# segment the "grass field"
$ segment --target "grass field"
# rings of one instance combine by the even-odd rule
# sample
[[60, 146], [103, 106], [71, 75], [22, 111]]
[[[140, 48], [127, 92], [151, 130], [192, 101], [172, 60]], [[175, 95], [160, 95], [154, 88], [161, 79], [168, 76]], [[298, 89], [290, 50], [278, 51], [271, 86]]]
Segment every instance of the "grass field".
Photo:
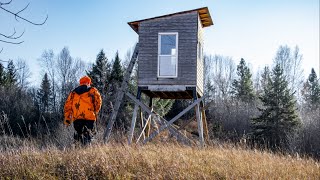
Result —
[[27, 146], [17, 149], [11, 149], [0, 152], [0, 175], [1, 179], [320, 179], [320, 169], [319, 162], [312, 159], [304, 158], [295, 156], [275, 154], [256, 150], [247, 150], [240, 148], [230, 147], [212, 146], [201, 149], [194, 147], [192, 148], [174, 144], [153, 144], [129, 146], [119, 143], [104, 145], [94, 145], [83, 148], [75, 148], [73, 147], [62, 150], [54, 147], [47, 147], [43, 149], [35, 148], [31, 146]]

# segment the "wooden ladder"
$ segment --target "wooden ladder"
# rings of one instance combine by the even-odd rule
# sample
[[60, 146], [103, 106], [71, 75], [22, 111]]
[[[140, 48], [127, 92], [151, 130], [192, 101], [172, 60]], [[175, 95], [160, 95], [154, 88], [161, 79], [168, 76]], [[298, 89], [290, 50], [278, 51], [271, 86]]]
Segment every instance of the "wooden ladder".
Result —
[[105, 143], [108, 142], [113, 126], [114, 123], [116, 119], [119, 109], [121, 103], [126, 90], [127, 90], [128, 84], [133, 68], [138, 57], [139, 47], [139, 43], [136, 44], [136, 45], [133, 53], [129, 64], [125, 73], [123, 82], [122, 82], [120, 90], [117, 92], [116, 99], [117, 100], [115, 104], [114, 109], [110, 116], [110, 118], [108, 122], [107, 127], [104, 133], [104, 138], [103, 138]]

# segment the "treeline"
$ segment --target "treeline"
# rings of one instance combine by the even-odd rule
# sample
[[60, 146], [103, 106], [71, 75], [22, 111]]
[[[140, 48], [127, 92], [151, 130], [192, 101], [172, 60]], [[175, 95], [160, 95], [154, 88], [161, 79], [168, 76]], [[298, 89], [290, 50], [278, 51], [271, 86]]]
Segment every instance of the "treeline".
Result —
[[[70, 53], [66, 46], [56, 55], [52, 50], [44, 50], [38, 60], [41, 66], [43, 74], [41, 78], [41, 83], [39, 87], [31, 87], [28, 82], [30, 79], [31, 72], [24, 60], [19, 60], [17, 64], [11, 60], [7, 62], [7, 66], [2, 65], [5, 63], [0, 63], [0, 92], [1, 96], [0, 109], [1, 113], [0, 122], [1, 134], [39, 137], [57, 134], [62, 127], [64, 103], [68, 95], [74, 88], [78, 86], [80, 77], [88, 74], [92, 79], [94, 84], [99, 90], [103, 97], [103, 111], [100, 115], [99, 119], [99, 123], [105, 123], [109, 112], [108, 102], [112, 101], [117, 88], [121, 82], [123, 77], [123, 70], [120, 59], [117, 53], [112, 61], [108, 61], [103, 51], [99, 52], [95, 63], [91, 65], [87, 64], [79, 58], [73, 58]], [[126, 126], [121, 123], [117, 123], [116, 126]]]
[[255, 147], [267, 148], [271, 150], [277, 150], [310, 154], [320, 158], [320, 89], [319, 80], [314, 69], [312, 68], [308, 77], [304, 79], [301, 68], [302, 58], [298, 47], [292, 48], [285, 46], [280, 46], [276, 54], [272, 65], [257, 71], [254, 77], [249, 66], [244, 59], [241, 59], [238, 65], [229, 57], [216, 55], [205, 57], [206, 66], [205, 81], [206, 92], [209, 98], [207, 99], [208, 107], [207, 114], [211, 127], [211, 135], [216, 138], [233, 142], [240, 142]]
[[[219, 55], [213, 55], [205, 56], [205, 106], [211, 139], [236, 143], [243, 143], [252, 147], [267, 148], [273, 150], [277, 150], [302, 153], [320, 157], [320, 84], [316, 73], [313, 68], [308, 77], [303, 79], [301, 65], [302, 57], [298, 47], [292, 48], [285, 46], [280, 46], [275, 56], [273, 64], [253, 73], [245, 59], [241, 59], [237, 66], [232, 58]], [[55, 134], [59, 134], [62, 128], [64, 102], [69, 92], [76, 87], [81, 76], [86, 75], [91, 76], [93, 84], [101, 93], [103, 101], [102, 108], [98, 120], [98, 125], [102, 130], [106, 124], [116, 98], [116, 94], [122, 82], [125, 69], [131, 57], [131, 51], [127, 52], [126, 56], [121, 60], [118, 53], [109, 61], [103, 50], [99, 52], [93, 64], [86, 64], [79, 58], [75, 58], [71, 56], [68, 48], [64, 47], [57, 55], [51, 50], [44, 50], [38, 60], [42, 68], [41, 86], [37, 87], [31, 87], [29, 82], [30, 78], [30, 71], [26, 62], [22, 60], [0, 63], [0, 94], [1, 98], [0, 107], [1, 114], [0, 119], [0, 134], [25, 137], [49, 137]], [[169, 119], [173, 117], [190, 103], [188, 100], [154, 100], [154, 110]], [[129, 128], [133, 109], [132, 101], [124, 97], [115, 125], [115, 130], [125, 136]], [[129, 82], [128, 91], [136, 95], [137, 88], [137, 66]], [[181, 121], [192, 118], [194, 112], [189, 112]], [[146, 102], [148, 97], [142, 97]]]

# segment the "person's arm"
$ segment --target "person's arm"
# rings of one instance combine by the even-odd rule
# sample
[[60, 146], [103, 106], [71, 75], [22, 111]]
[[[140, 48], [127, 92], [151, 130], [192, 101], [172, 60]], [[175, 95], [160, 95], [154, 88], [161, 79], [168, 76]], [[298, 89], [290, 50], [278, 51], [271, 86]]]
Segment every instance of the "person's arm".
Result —
[[97, 89], [95, 87], [94, 90], [95, 91], [94, 94], [94, 101], [95, 99], [94, 105], [95, 113], [98, 114], [101, 108], [102, 101], [101, 96]]
[[64, 124], [66, 125], [70, 125], [72, 122], [72, 106], [73, 96], [73, 92], [71, 92], [68, 97], [65, 104], [64, 109]]

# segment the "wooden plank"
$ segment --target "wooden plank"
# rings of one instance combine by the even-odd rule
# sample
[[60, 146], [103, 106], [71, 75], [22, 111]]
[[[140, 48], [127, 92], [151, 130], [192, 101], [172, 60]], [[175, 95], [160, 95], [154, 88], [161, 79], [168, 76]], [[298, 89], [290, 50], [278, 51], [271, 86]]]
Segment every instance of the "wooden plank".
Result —
[[104, 133], [104, 141], [105, 143], [109, 140], [113, 125], [116, 119], [124, 94], [127, 89], [129, 80], [135, 63], [138, 56], [139, 48], [139, 43], [136, 44], [136, 45], [126, 72], [124, 76], [123, 82], [122, 82], [120, 90], [117, 93], [117, 100], [114, 107], [114, 110], [110, 116], [109, 122], [106, 129]]
[[[182, 141], [185, 145], [189, 145], [190, 146], [194, 144], [190, 139], [186, 137], [177, 130], [178, 129], [174, 127], [172, 123], [171, 125], [168, 126], [169, 131], [172, 135], [176, 137], [178, 141]], [[168, 121], [164, 119], [160, 116], [158, 115], [159, 118], [158, 121], [159, 122], [161, 126], [165, 126], [168, 122]], [[160, 130], [156, 131], [158, 133], [159, 131]]]
[[137, 113], [139, 107], [136, 103], [135, 105], [132, 118], [130, 132], [129, 130], [128, 144], [130, 145], [132, 141], [134, 130], [136, 121]]
[[[142, 127], [143, 129], [144, 125], [144, 119], [143, 112], [141, 108], [139, 108], [140, 112], [141, 128]], [[144, 138], [142, 139], [145, 139], [145, 133], [143, 130], [142, 133]]]
[[[197, 53], [198, 23], [198, 14], [197, 13], [193, 14], [190, 14], [179, 17], [173, 17], [169, 19], [160, 19], [156, 21], [148, 22], [142, 22], [139, 26], [139, 41], [141, 45], [141, 50], [139, 53], [139, 74], [138, 85], [165, 84], [180, 85], [184, 85], [186, 81], [188, 85], [189, 84], [196, 85], [197, 69], [196, 71], [197, 63], [196, 65], [197, 60], [196, 51]], [[179, 32], [179, 40], [178, 47], [179, 45], [178, 60], [178, 78], [172, 79], [158, 79], [157, 76], [158, 52], [158, 32]]]
[[[143, 110], [149, 114], [156, 116], [157, 116], [159, 115], [153, 112], [145, 105], [141, 102], [139, 101], [132, 95], [128, 92], [125, 94], [143, 109]], [[173, 123], [171, 123], [166, 126], [173, 129], [171, 130], [174, 131], [175, 131], [175, 136], [176, 134], [177, 138], [183, 139], [185, 138], [183, 134], [177, 130], [171, 127], [171, 124]], [[161, 116], [160, 118], [164, 120]], [[152, 134], [147, 138], [148, 139]], [[160, 129], [159, 130], [160, 132]]]
[[186, 90], [186, 86], [184, 85], [148, 85], [148, 90], [153, 91], [184, 91]]
[[151, 119], [151, 114], [150, 114], [147, 119], [146, 124], [144, 125], [142, 130], [136, 142], [137, 143], [138, 143], [141, 137], [141, 136], [145, 134], [145, 130], [149, 123]]
[[159, 132], [155, 132], [150, 135], [145, 141], [144, 139], [144, 143], [146, 143], [152, 139], [161, 132], [166, 129], [170, 125], [178, 119], [192, 108], [201, 102], [205, 96], [203, 96], [203, 97], [197, 100], [192, 104], [190, 105], [185, 109], [177, 115], [167, 123], [159, 128]]
[[206, 142], [209, 142], [209, 134], [207, 122], [206, 117], [205, 110], [206, 109], [202, 108], [202, 120], [205, 138]]
[[199, 109], [199, 105], [198, 103], [195, 107], [197, 122], [198, 126], [198, 130], [199, 138], [200, 146], [203, 147], [204, 145], [203, 129], [203, 125], [200, 112]]

